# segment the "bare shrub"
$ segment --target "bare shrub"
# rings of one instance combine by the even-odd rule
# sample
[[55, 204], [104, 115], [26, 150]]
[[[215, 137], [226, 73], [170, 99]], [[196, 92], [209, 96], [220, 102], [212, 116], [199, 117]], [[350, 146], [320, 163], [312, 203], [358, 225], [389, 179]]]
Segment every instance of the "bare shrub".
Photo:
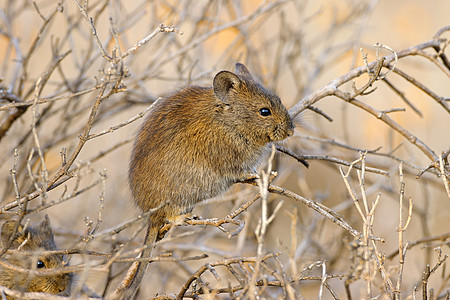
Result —
[[[374, 14], [376, 1], [349, 1], [345, 3], [294, 1], [85, 1], [3, 1], [0, 13], [0, 139], [1, 209], [2, 219], [37, 219], [36, 215], [44, 211], [50, 215], [58, 243], [71, 258], [71, 265], [64, 272], [75, 272], [77, 278], [72, 295], [112, 297], [130, 264], [142, 249], [143, 216], [138, 216], [132, 205], [127, 184], [128, 157], [137, 128], [155, 100], [176, 88], [189, 84], [210, 85], [214, 74], [241, 61], [268, 87], [278, 92], [297, 124], [296, 135], [277, 146], [277, 154], [261, 169], [260, 180], [237, 184], [223, 197], [205, 200], [194, 212], [203, 217], [172, 226], [164, 239], [159, 242], [140, 293], [140, 298], [256, 298], [323, 299], [396, 298], [448, 299], [450, 274], [445, 266], [448, 254], [450, 182], [449, 93], [450, 63], [447, 57], [450, 27], [435, 28], [428, 39], [396, 49], [386, 41], [367, 46], [362, 40], [378, 42], [366, 34], [369, 15]], [[15, 291], [3, 288], [4, 295], [18, 295]], [[37, 299], [40, 295], [26, 294], [20, 296]], [[64, 297], [42, 295], [43, 299]]]

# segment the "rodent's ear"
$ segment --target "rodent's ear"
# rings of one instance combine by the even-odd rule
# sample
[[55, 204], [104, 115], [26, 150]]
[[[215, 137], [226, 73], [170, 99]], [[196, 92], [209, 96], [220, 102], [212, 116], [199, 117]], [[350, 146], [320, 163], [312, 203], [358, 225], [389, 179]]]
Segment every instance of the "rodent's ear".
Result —
[[214, 78], [213, 83], [213, 87], [214, 93], [222, 102], [226, 103], [227, 101], [227, 96], [229, 93], [231, 89], [236, 88], [235, 89], [239, 86], [240, 82], [240, 79], [234, 74], [228, 71], [220, 71]]
[[[15, 227], [17, 226], [17, 222], [13, 220], [8, 220], [2, 225], [1, 232], [1, 237], [2, 243], [4, 247], [8, 244], [11, 236], [14, 232]], [[23, 231], [23, 226], [19, 224], [17, 231], [17, 233], [19, 233]]]
[[47, 214], [44, 217], [44, 218], [38, 226], [40, 230], [44, 231], [49, 232], [51, 233], [52, 231], [50, 223], [50, 220]]
[[253, 78], [248, 70], [244, 65], [240, 63], [236, 63], [235, 69], [235, 73], [240, 76], [242, 76], [253, 80]]

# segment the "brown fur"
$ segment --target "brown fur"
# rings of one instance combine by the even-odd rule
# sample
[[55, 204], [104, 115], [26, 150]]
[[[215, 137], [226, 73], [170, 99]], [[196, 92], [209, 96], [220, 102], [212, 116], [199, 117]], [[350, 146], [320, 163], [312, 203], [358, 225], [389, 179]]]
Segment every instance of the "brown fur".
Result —
[[[236, 74], [223, 70], [215, 76], [212, 88], [189, 86], [159, 101], [152, 110], [138, 133], [132, 153], [129, 171], [129, 181], [134, 201], [143, 213], [161, 205], [165, 206], [150, 215], [149, 226], [145, 243], [149, 245], [156, 241], [159, 229], [167, 222], [173, 221], [177, 216], [190, 212], [195, 204], [205, 199], [222, 194], [235, 182], [256, 171], [268, 149], [269, 143], [282, 140], [293, 134], [293, 123], [286, 109], [277, 96], [263, 87], [254, 80], [244, 65], [236, 63]], [[136, 290], [145, 270], [146, 264], [142, 265], [134, 285]], [[263, 108], [270, 109], [271, 115], [265, 117], [259, 112]], [[151, 250], [147, 250], [141, 256], [150, 256]]]
[[[7, 253], [1, 258], [8, 263], [26, 269], [30, 269], [39, 270], [37, 265], [43, 268], [56, 268], [63, 267], [64, 263], [62, 255], [51, 254], [45, 255], [39, 255], [39, 251], [47, 251], [58, 250], [55, 243], [48, 216], [46, 215], [43, 221], [36, 226], [29, 226], [25, 229], [19, 224], [16, 236], [12, 239], [12, 243], [9, 249], [14, 250], [20, 250], [20, 253]], [[68, 294], [72, 278], [71, 274], [61, 274], [45, 276], [36, 276], [20, 272], [0, 266], [0, 285], [4, 286], [11, 289], [28, 292], [43, 292], [53, 294]], [[1, 238], [3, 247], [7, 247], [10, 243], [11, 237], [17, 224], [17, 221], [9, 220], [2, 225], [1, 232]], [[13, 299], [11, 296], [7, 299]]]

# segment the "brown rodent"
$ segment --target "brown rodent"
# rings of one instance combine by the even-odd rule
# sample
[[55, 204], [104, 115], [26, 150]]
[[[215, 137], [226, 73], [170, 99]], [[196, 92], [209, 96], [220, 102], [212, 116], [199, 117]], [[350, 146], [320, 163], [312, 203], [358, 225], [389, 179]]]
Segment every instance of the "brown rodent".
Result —
[[[290, 116], [278, 97], [255, 81], [245, 66], [237, 63], [235, 72], [221, 71], [214, 78], [212, 88], [193, 86], [186, 87], [157, 102], [138, 133], [131, 156], [129, 171], [129, 181], [134, 201], [143, 213], [162, 205], [162, 207], [150, 215], [145, 245], [156, 242], [159, 229], [166, 223], [174, 220], [180, 215], [189, 213], [195, 204], [202, 200], [222, 194], [234, 183], [254, 173], [268, 151], [270, 143], [282, 140], [293, 134], [294, 126]], [[136, 290], [145, 271], [146, 266], [143, 262], [133, 284]], [[143, 252], [142, 257], [150, 256], [151, 249]]]
[[[16, 236], [12, 238], [12, 244], [10, 239], [18, 222], [11, 220], [7, 221], [2, 225], [1, 232], [1, 237], [3, 248], [7, 247], [11, 243], [10, 250], [21, 250], [13, 253], [6, 253], [0, 258], [4, 261], [12, 265], [31, 270], [36, 270], [44, 268], [59, 268], [65, 265], [62, 255], [56, 254], [46, 254], [40, 255], [39, 252], [57, 250], [48, 216], [46, 215], [42, 222], [36, 226], [28, 226], [24, 229], [22, 225], [18, 225]], [[45, 275], [31, 275], [1, 266], [0, 267], [0, 285], [16, 290], [26, 292], [43, 292], [53, 294], [69, 294], [70, 287], [72, 279], [72, 275], [68, 273], [44, 276]], [[8, 296], [8, 300], [15, 298]]]

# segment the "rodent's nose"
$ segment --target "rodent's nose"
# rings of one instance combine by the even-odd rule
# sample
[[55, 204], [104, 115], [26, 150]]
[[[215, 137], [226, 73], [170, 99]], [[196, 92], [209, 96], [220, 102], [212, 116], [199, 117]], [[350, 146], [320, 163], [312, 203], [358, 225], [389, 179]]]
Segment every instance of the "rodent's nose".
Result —
[[290, 127], [289, 129], [288, 127], [287, 135], [289, 136], [293, 136], [294, 132], [294, 127]]
[[291, 121], [290, 124], [288, 126], [287, 134], [288, 136], [292, 136], [294, 135], [294, 131], [295, 127], [293, 123]]

